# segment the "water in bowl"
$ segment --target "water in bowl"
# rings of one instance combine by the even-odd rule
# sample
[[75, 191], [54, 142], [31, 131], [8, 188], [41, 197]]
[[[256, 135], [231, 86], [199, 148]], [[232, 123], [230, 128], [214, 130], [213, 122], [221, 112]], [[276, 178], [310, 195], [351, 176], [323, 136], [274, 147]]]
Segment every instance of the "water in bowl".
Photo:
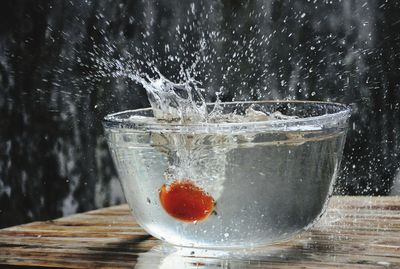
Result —
[[[174, 244], [198, 247], [240, 247], [260, 245], [287, 238], [311, 224], [323, 211], [327, 198], [330, 194], [341, 156], [345, 134], [344, 128], [318, 128], [315, 124], [291, 131], [286, 130], [264, 131], [221, 131], [215, 130], [204, 132], [195, 132], [188, 130], [173, 131], [169, 130], [136, 130], [132, 128], [111, 128], [106, 132], [112, 154], [117, 167], [126, 198], [138, 222], [153, 235]], [[162, 203], [161, 194], [175, 184], [182, 184], [183, 191], [193, 191], [187, 182], [212, 199], [213, 205], [200, 207], [206, 211], [200, 218], [196, 219], [194, 210], [199, 209], [189, 201], [180, 203], [182, 211], [175, 215]], [[135, 122], [155, 120], [141, 116], [131, 116], [129, 120]], [[196, 200], [204, 205], [205, 201], [200, 198]]]

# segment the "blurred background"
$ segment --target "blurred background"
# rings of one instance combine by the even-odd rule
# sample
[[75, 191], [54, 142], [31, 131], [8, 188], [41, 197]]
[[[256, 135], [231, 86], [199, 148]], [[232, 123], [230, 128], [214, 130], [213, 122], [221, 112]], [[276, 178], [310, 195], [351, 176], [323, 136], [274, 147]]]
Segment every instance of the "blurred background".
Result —
[[334, 101], [353, 105], [354, 112], [351, 121], [340, 174], [335, 191], [339, 194], [360, 195], [386, 195], [399, 193], [400, 141], [400, 2], [384, 0], [337, 0], [286, 0], [246, 0], [191, 1], [169, 0], [152, 1], [132, 0], [96, 1], [2, 0], [0, 11], [0, 228], [36, 220], [43, 220], [125, 202], [103, 135], [101, 120], [108, 113], [148, 106], [145, 90], [139, 85], [125, 77], [110, 76], [98, 59], [119, 59], [123, 62], [134, 62], [136, 67], [154, 65], [166, 76], [176, 82], [182, 79], [181, 69], [196, 63], [194, 75], [206, 90], [206, 99], [213, 102], [218, 91], [222, 100], [298, 99]]

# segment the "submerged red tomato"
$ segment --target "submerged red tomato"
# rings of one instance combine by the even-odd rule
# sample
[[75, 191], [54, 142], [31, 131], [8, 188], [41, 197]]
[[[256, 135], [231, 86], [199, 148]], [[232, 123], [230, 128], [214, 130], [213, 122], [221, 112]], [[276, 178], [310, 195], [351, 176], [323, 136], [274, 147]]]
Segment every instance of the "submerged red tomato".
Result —
[[191, 222], [194, 221], [198, 221], [206, 219], [214, 210], [214, 201], [212, 197], [201, 188], [197, 186], [190, 180], [175, 180], [171, 185], [167, 186], [165, 184], [161, 187], [159, 195], [161, 204], [167, 213], [178, 220]]

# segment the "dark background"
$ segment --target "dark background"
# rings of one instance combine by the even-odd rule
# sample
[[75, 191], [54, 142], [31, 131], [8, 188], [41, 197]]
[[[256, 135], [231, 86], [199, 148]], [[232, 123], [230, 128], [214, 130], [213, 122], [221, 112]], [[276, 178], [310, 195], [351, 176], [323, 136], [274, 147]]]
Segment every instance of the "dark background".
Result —
[[[208, 91], [207, 96], [208, 101], [215, 100], [215, 91], [223, 89], [222, 100], [293, 99], [328, 100], [351, 104], [355, 110], [352, 117], [340, 176], [336, 189], [339, 194], [386, 195], [390, 193], [400, 161], [400, 2], [380, 0], [358, 1], [353, 0], [333, 1], [194, 1], [92, 1], [3, 0], [0, 4], [0, 228], [34, 220], [48, 219], [119, 203], [124, 200], [103, 135], [101, 120], [107, 113], [148, 106], [144, 88], [126, 78], [111, 76], [101, 71], [96, 59], [113, 58], [140, 63], [140, 59], [155, 65], [169, 78], [179, 80], [179, 64], [188, 65], [196, 58], [192, 53], [198, 51], [203, 34], [210, 36], [218, 32], [218, 38], [206, 38], [209, 45], [202, 53], [196, 77]], [[181, 60], [169, 61], [168, 55], [178, 55]]]

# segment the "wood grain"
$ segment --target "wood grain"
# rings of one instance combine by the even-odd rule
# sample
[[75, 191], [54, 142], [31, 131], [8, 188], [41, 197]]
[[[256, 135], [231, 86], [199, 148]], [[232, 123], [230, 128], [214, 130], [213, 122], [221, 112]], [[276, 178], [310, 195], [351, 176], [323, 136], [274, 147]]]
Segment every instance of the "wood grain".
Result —
[[1, 268], [14, 268], [13, 265], [37, 267], [84, 268], [240, 268], [400, 268], [400, 197], [333, 197], [326, 214], [311, 230], [283, 243], [244, 252], [203, 251], [199, 250], [175, 249], [150, 236], [138, 226], [131, 215], [127, 205], [111, 207], [50, 221], [30, 223], [0, 230], [0, 260]]

